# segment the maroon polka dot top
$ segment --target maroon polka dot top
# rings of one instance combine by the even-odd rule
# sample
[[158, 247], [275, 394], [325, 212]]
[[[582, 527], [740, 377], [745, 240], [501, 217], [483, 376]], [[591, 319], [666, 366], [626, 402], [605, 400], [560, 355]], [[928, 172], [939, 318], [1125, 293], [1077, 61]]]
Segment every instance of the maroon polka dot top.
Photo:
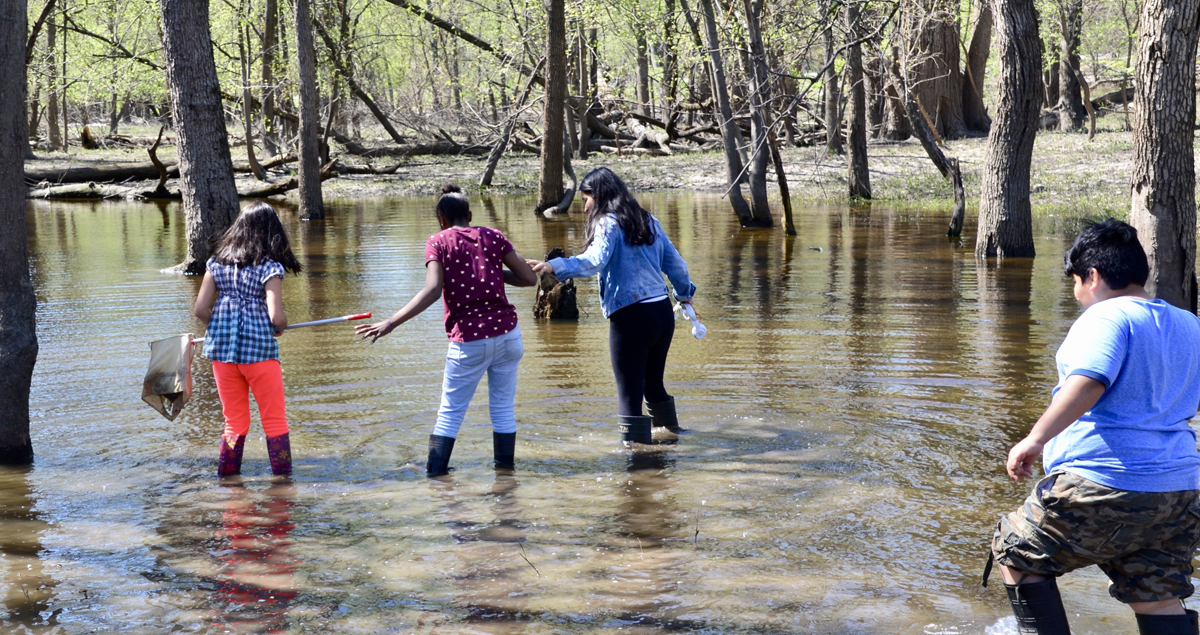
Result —
[[507, 300], [504, 288], [503, 257], [514, 248], [501, 232], [492, 228], [472, 226], [468, 227], [452, 227], [430, 237], [426, 246], [426, 264], [433, 261], [440, 262], [444, 268], [443, 301], [445, 312], [445, 327], [450, 341], [467, 342], [499, 336], [510, 332], [517, 327], [517, 311]]

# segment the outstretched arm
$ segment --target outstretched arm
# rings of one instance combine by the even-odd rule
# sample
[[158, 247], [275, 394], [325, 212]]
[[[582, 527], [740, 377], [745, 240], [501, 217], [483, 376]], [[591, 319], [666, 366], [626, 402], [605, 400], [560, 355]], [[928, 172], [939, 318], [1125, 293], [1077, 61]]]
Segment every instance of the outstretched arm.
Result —
[[371, 338], [372, 343], [391, 332], [394, 328], [420, 314], [435, 302], [441, 295], [444, 277], [444, 271], [441, 262], [434, 260], [427, 262], [427, 275], [425, 287], [420, 291], [400, 310], [386, 320], [374, 324], [357, 326], [354, 331], [364, 339]]
[[503, 274], [505, 283], [517, 287], [529, 287], [537, 284], [537, 276], [531, 267], [523, 257], [513, 249], [504, 256], [503, 261], [507, 268], [503, 270]]
[[1015, 445], [1009, 452], [1006, 469], [1010, 477], [1018, 481], [1022, 477], [1031, 477], [1033, 466], [1042, 452], [1045, 443], [1056, 436], [1094, 407], [1106, 390], [1105, 383], [1077, 373], [1068, 377], [1051, 404], [1035, 424], [1027, 437]]
[[573, 257], [557, 258], [547, 262], [532, 260], [527, 261], [532, 267], [534, 272], [540, 275], [545, 272], [551, 273], [561, 280], [594, 276], [601, 271], [611, 258], [620, 233], [617, 223], [612, 218], [606, 218], [601, 221], [604, 226], [598, 227], [592, 242], [583, 253]]

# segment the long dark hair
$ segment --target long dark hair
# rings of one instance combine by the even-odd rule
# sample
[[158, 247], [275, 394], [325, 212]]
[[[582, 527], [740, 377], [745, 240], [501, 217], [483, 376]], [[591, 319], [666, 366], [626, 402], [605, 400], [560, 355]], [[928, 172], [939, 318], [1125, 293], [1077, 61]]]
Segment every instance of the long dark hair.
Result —
[[254, 266], [269, 258], [281, 264], [285, 270], [299, 273], [303, 268], [291, 250], [290, 242], [276, 212], [268, 203], [256, 202], [245, 207], [223, 236], [214, 256], [217, 262], [225, 265]]
[[587, 215], [584, 242], [585, 249], [593, 242], [596, 225], [604, 216], [611, 215], [616, 221], [624, 233], [626, 243], [632, 246], [654, 244], [655, 238], [651, 214], [640, 206], [621, 179], [612, 171], [605, 167], [599, 167], [587, 174], [579, 186], [579, 191], [592, 197], [594, 203]]

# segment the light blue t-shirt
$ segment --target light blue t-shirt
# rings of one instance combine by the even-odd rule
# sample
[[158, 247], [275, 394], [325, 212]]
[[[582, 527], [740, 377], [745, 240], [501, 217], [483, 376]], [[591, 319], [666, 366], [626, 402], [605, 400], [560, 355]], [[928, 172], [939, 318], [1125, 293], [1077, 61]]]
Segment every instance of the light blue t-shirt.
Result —
[[1091, 410], [1045, 445], [1043, 462], [1047, 473], [1062, 469], [1109, 487], [1130, 491], [1163, 492], [1200, 488], [1200, 460], [1195, 435], [1188, 424], [1200, 404], [1200, 319], [1161, 300], [1147, 300], [1125, 296], [1102, 301], [1088, 308], [1073, 325], [1056, 356], [1059, 381], [1052, 394], [1056, 395], [1069, 375], [1080, 374], [1105, 383], [1106, 391]]

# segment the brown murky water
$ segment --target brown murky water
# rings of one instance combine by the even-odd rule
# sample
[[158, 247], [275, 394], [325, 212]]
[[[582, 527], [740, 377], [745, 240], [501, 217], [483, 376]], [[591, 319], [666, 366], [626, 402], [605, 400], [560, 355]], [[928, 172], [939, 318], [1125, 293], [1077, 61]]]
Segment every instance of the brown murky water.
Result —
[[[782, 231], [739, 231], [717, 198], [675, 194], [644, 196], [691, 266], [709, 336], [698, 342], [678, 328], [666, 379], [694, 436], [650, 454], [630, 456], [617, 443], [614, 392], [594, 280], [582, 283], [579, 323], [535, 323], [532, 290], [509, 290], [520, 312], [526, 347], [518, 396], [518, 472], [498, 477], [491, 468], [485, 390], [479, 393], [459, 438], [450, 479], [426, 480], [422, 465], [439, 393], [445, 343], [438, 306], [373, 346], [356, 342], [347, 326], [291, 332], [280, 339], [297, 471], [292, 482], [272, 482], [259, 428], [247, 444], [243, 484], [230, 488], [213, 478], [221, 413], [208, 362], [195, 361], [195, 398], [181, 418], [169, 424], [138, 400], [150, 340], [202, 328], [188, 312], [199, 282], [158, 273], [183, 258], [183, 224], [178, 208], [120, 204], [30, 204], [29, 235], [38, 294], [40, 353], [33, 389], [34, 468], [0, 472], [0, 623], [8, 632], [239, 633], [278, 632], [401, 633], [1010, 633], [1002, 588], [979, 589], [986, 540], [998, 514], [1017, 505], [1029, 486], [1005, 481], [1002, 458], [1049, 397], [1053, 352], [1078, 312], [1057, 262], [1073, 223], [1039, 222], [1037, 260], [980, 269], [970, 252], [943, 239], [944, 216], [882, 209], [810, 209], [799, 215], [800, 238], [786, 240]], [[325, 223], [298, 223], [292, 210], [282, 214], [307, 271], [284, 282], [285, 305], [292, 321], [370, 310], [385, 316], [423, 285], [423, 240], [437, 230], [429, 199], [333, 203]], [[581, 216], [549, 220], [528, 213], [529, 200], [475, 202], [476, 223], [498, 227], [529, 257], [557, 245], [579, 248]], [[1133, 632], [1133, 618], [1105, 594], [1105, 578], [1096, 571], [1071, 575], [1062, 584], [1076, 633]]]

